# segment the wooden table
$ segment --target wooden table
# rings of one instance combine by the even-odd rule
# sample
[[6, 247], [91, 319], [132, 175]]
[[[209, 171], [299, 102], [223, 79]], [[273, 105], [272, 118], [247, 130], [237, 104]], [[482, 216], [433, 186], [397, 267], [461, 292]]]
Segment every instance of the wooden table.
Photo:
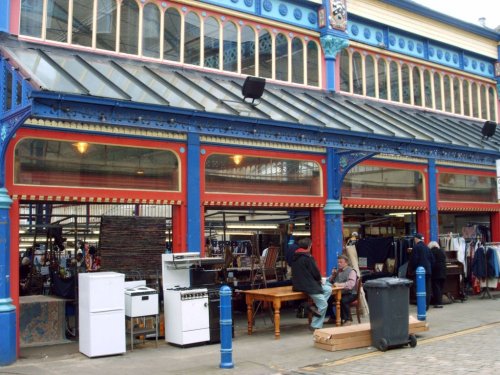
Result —
[[[282, 287], [268, 288], [242, 291], [246, 295], [248, 330], [248, 335], [251, 335], [253, 331], [253, 302], [255, 301], [272, 302], [274, 311], [274, 325], [275, 339], [280, 339], [280, 310], [282, 302], [296, 300], [305, 300], [309, 299], [308, 295], [302, 292], [296, 292], [292, 290], [292, 286], [284, 286]], [[340, 326], [341, 322], [340, 311], [341, 288], [332, 287], [332, 293], [336, 293], [336, 325]]]

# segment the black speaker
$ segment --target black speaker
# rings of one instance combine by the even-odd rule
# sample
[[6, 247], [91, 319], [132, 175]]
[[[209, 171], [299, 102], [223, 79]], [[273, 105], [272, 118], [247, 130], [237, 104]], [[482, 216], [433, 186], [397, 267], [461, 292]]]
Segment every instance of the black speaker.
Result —
[[483, 126], [483, 127], [481, 131], [482, 135], [487, 138], [492, 137], [495, 133], [497, 124], [495, 122], [491, 121], [486, 121]]

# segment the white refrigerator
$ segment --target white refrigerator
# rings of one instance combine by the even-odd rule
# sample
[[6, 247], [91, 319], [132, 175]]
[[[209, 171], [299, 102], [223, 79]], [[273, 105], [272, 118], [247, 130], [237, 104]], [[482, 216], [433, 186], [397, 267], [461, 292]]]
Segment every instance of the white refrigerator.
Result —
[[97, 272], [95, 273], [80, 273], [78, 278], [79, 314], [79, 351], [89, 357], [94, 357], [126, 353], [125, 310], [125, 275], [114, 272]]

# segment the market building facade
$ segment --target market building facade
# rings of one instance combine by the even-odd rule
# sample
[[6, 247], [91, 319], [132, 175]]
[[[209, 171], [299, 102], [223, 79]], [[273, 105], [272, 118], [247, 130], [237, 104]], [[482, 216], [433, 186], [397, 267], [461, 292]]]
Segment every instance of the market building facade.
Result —
[[[500, 65], [499, 32], [450, 18], [409, 1], [339, 0], [280, 1], [276, 0], [137, 1], [133, 0], [12, 0], [3, 2], [0, 19], [1, 158], [0, 163], [0, 330], [8, 335], [0, 344], [0, 364], [12, 363], [19, 347], [20, 254], [27, 250], [24, 240], [36, 244], [37, 227], [48, 228], [73, 216], [75, 250], [80, 235], [91, 237], [91, 218], [121, 210], [139, 216], [155, 211], [168, 222], [166, 247], [175, 252], [191, 251], [204, 253], [206, 241], [232, 241], [243, 237], [230, 231], [225, 219], [232, 218], [248, 230], [251, 215], [278, 219], [271, 222], [275, 230], [285, 237], [311, 235], [314, 255], [324, 274], [335, 264], [348, 234], [355, 229], [367, 236], [404, 237], [417, 230], [433, 241], [445, 233], [463, 233], [463, 227], [483, 230], [488, 241], [500, 241], [500, 219], [495, 162], [500, 157], [500, 134], [494, 134], [499, 115]], [[248, 91], [243, 79], [249, 75], [266, 79], [263, 95]]]

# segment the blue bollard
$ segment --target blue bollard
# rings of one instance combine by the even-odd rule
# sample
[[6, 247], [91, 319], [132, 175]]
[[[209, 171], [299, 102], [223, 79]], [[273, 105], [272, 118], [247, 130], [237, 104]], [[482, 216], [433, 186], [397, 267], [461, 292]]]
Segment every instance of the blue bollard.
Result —
[[426, 273], [424, 267], [418, 266], [416, 272], [416, 287], [417, 309], [417, 319], [421, 321], [426, 321], [426, 284], [425, 275]]
[[232, 291], [227, 285], [223, 285], [220, 290], [220, 326], [221, 348], [221, 357], [220, 368], [233, 368], [234, 366], [232, 359], [232, 312], [231, 301]]

